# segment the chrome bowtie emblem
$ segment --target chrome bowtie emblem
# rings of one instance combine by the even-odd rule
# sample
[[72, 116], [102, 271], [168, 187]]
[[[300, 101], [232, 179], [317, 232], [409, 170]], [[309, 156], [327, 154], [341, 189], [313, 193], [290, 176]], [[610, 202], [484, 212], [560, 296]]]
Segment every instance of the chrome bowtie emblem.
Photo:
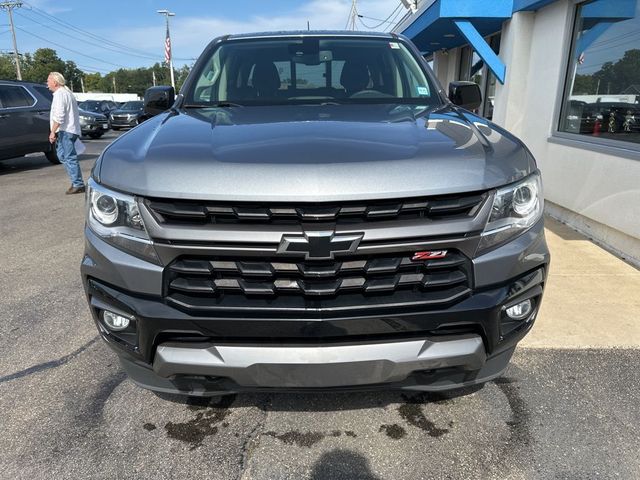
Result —
[[280, 254], [302, 256], [306, 259], [314, 259], [318, 260], [329, 259], [334, 259], [336, 253], [354, 253], [363, 237], [363, 233], [341, 235], [331, 231], [320, 231], [316, 232], [307, 232], [303, 235], [284, 235], [276, 253]]

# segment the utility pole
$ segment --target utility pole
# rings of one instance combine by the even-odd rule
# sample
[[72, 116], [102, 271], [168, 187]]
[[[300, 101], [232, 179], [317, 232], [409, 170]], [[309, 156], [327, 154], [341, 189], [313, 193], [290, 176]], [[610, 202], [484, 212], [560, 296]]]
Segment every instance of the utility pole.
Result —
[[117, 93], [116, 90], [116, 81], [115, 74], [112, 78], [113, 84], [113, 93]]
[[7, 10], [10, 23], [10, 27], [12, 34], [13, 45], [15, 58], [17, 79], [22, 81], [22, 77], [20, 67], [19, 56], [18, 52], [13, 20], [12, 11], [13, 8], [20, 8], [23, 3], [15, 1], [16, 2], [6, 2], [0, 3], [0, 9]]
[[347, 29], [352, 31], [356, 30], [357, 8], [357, 0], [352, 0], [352, 4], [351, 8], [350, 17], [347, 25]]
[[175, 82], [173, 66], [172, 59], [172, 49], [170, 37], [169, 21], [169, 17], [175, 16], [175, 13], [171, 12], [165, 9], [163, 10], [157, 10], [157, 13], [165, 16], [166, 22], [165, 52], [165, 61], [169, 64], [171, 83], [172, 86], [175, 90]]
[[80, 76], [81, 88], [82, 93], [85, 93], [85, 90], [83, 78], [84, 77]]
[[412, 13], [416, 13], [417, 9], [417, 0], [401, 0], [401, 1], [405, 7], [405, 8], [410, 9]]
[[152, 77], [153, 85], [155, 88], [156, 84], [156, 79], [155, 70], [152, 70]]

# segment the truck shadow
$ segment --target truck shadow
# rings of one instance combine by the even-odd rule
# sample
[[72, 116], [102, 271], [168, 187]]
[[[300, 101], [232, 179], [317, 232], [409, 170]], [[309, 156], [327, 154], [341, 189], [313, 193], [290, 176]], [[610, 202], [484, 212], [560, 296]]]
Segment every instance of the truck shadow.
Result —
[[[402, 403], [417, 405], [431, 403], [447, 403], [461, 397], [469, 396], [483, 389], [484, 385], [476, 385], [443, 392], [425, 392], [390, 390], [356, 390], [340, 392], [323, 391], [303, 392], [245, 393], [231, 394], [235, 399], [233, 403], [233, 408], [268, 405], [269, 411], [288, 412], [325, 412], [358, 410], [374, 408], [383, 408], [393, 404]], [[158, 397], [171, 403], [203, 407], [218, 403], [223, 398], [228, 396], [202, 397], [192, 397], [156, 392], [152, 392]]]
[[[51, 167], [59, 167], [64, 168], [63, 166], [51, 164], [43, 154], [33, 154], [31, 155], [4, 160], [0, 160], [0, 176], [29, 171], [38, 170]], [[84, 154], [79, 156], [79, 162], [82, 164], [86, 162], [95, 162], [99, 155], [99, 153], [93, 154]]]

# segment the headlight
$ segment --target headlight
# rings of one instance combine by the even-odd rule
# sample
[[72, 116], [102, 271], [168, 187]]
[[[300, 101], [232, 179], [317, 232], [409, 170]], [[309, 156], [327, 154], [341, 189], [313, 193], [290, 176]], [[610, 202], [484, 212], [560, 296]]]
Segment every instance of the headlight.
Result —
[[79, 118], [81, 123], [87, 123], [91, 121], [91, 117], [86, 116], [82, 115], [80, 115]]
[[542, 187], [540, 175], [536, 172], [519, 183], [500, 189], [496, 192], [490, 217], [486, 226], [481, 236], [481, 240], [478, 248], [479, 252], [506, 242], [530, 228], [541, 218], [543, 211], [543, 202]]
[[159, 258], [147, 233], [140, 213], [136, 199], [132, 196], [112, 191], [96, 183], [93, 179], [89, 179], [87, 201], [87, 224], [93, 232], [105, 241], [117, 248], [149, 261], [160, 264]]

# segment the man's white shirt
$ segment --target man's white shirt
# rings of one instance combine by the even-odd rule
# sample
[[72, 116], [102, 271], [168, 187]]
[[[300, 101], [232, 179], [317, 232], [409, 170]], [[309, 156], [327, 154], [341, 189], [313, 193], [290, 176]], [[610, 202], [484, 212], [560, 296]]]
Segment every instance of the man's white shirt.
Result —
[[50, 114], [50, 126], [52, 126], [54, 121], [60, 124], [58, 131], [64, 131], [72, 134], [81, 135], [81, 130], [79, 120], [79, 112], [76, 100], [71, 91], [64, 87], [59, 87], [53, 94], [53, 99]]

